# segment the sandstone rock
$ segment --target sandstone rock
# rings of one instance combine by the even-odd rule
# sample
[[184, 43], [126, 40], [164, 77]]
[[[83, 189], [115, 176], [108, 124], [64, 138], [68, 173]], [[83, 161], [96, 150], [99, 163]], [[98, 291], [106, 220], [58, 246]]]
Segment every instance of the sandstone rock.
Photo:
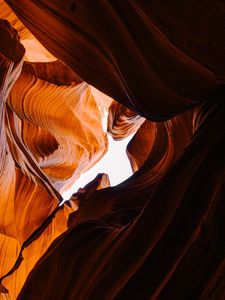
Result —
[[[1, 106], [0, 151], [0, 232], [1, 254], [0, 269], [2, 277], [1, 296], [24, 300], [99, 299], [213, 299], [224, 300], [225, 282], [225, 212], [224, 195], [225, 191], [224, 64], [224, 18], [225, 8], [223, 0], [209, 1], [105, 1], [50, 1], [6, 0], [23, 24], [7, 9], [7, 13], [21, 32], [26, 32], [25, 26], [41, 42], [57, 61], [45, 64], [23, 64], [24, 49], [19, 42], [16, 31], [5, 21], [0, 22], [0, 87]], [[108, 130], [115, 139], [121, 139], [137, 130], [127, 149], [134, 174], [118, 186], [110, 187], [107, 175], [102, 174], [72, 196], [68, 202], [60, 207], [61, 197], [58, 191], [75, 179], [78, 173], [90, 167], [103, 155], [107, 148], [107, 141], [101, 123], [104, 110], [109, 110]]]

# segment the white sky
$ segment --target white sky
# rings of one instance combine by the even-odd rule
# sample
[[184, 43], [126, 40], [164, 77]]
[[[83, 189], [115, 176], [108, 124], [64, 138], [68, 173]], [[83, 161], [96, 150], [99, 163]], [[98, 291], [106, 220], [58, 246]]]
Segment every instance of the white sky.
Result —
[[[117, 185], [132, 175], [132, 170], [128, 158], [126, 154], [126, 147], [129, 142], [134, 134], [133, 134], [128, 137], [120, 141], [114, 141], [110, 135], [108, 135], [109, 144], [108, 151], [98, 163], [85, 173], [83, 173], [70, 189], [62, 193], [64, 200], [69, 199], [72, 194], [78, 191], [78, 189], [83, 187], [92, 180], [100, 173], [104, 173], [108, 174], [111, 186]], [[47, 62], [56, 60], [38, 41], [33, 39], [31, 40], [24, 40], [22, 41], [26, 49], [26, 55], [25, 59], [27, 59], [30, 61]], [[108, 108], [111, 103], [112, 99], [106, 95], [102, 98], [101, 94], [104, 95], [93, 87], [91, 87], [97, 103], [99, 102], [99, 108], [102, 115], [102, 123], [104, 131], [106, 132], [107, 124], [107, 113]]]
[[109, 142], [109, 146], [108, 151], [102, 159], [88, 171], [80, 176], [80, 177], [68, 191], [62, 193], [62, 195], [65, 200], [69, 199], [71, 195], [77, 191], [80, 187], [84, 187], [88, 183], [95, 178], [98, 173], [104, 173], [108, 174], [110, 181], [111, 187], [118, 184], [125, 180], [132, 175], [132, 170], [128, 158], [126, 154], [126, 149], [127, 145], [133, 136], [134, 134], [120, 141], [114, 141], [110, 135], [108, 135]]

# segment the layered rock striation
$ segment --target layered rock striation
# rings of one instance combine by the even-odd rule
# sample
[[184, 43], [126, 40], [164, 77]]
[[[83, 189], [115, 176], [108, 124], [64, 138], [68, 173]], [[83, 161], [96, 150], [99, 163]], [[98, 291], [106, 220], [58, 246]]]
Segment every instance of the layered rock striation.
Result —
[[[214, 299], [223, 300], [225, 296], [225, 206], [224, 201], [225, 185], [224, 66], [225, 41], [224, 19], [225, 7], [222, 0], [210, 1], [118, 1], [22, 1], [7, 0], [6, 2], [25, 26], [44, 46], [57, 61], [49, 62], [23, 63], [24, 50], [15, 31], [6, 20], [0, 23], [1, 144], [0, 210], [1, 214], [0, 232], [1, 252], [0, 270], [2, 278], [1, 296], [24, 300], [86, 299]], [[102, 173], [83, 189], [74, 194], [68, 202], [60, 207], [61, 197], [59, 191], [68, 186], [85, 170], [93, 165], [107, 151], [107, 139], [102, 127], [103, 109], [109, 110], [107, 130], [116, 140], [135, 133], [126, 150], [135, 174], [117, 186], [110, 188], [108, 177]]]

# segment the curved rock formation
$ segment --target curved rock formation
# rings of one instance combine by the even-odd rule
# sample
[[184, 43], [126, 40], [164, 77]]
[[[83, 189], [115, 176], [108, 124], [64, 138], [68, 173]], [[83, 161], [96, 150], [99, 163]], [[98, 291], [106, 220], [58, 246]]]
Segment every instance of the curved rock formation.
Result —
[[2, 0], [0, 0], [0, 19], [4, 19], [9, 21], [12, 27], [16, 29], [19, 34], [20, 39], [22, 44], [26, 47], [26, 52], [24, 58], [27, 61], [31, 61], [35, 62], [36, 61], [41, 62], [39, 61], [45, 62], [54, 61], [56, 60], [54, 56], [46, 50], [23, 24], [16, 16], [9, 6]]
[[127, 154], [130, 160], [132, 168], [134, 172], [141, 168], [148, 158], [148, 167], [152, 173], [152, 180], [158, 180], [162, 175], [178, 158], [182, 153], [185, 147], [189, 144], [194, 131], [192, 121], [193, 113], [190, 109], [189, 111], [179, 115], [167, 121], [160, 123], [153, 122], [146, 120], [129, 143], [127, 147]]
[[[145, 164], [128, 182], [110, 190], [100, 190], [80, 204], [79, 210], [74, 214], [68, 231], [51, 246], [28, 278], [27, 282], [20, 295], [19, 299], [39, 298], [33, 291], [34, 284], [41, 290], [43, 299], [119, 299], [134, 299], [138, 297], [142, 299], [172, 299], [176, 297], [180, 299], [190, 298], [205, 299], [209, 298], [222, 300], [224, 295], [224, 253], [225, 249], [223, 241], [224, 223], [224, 203], [223, 199], [224, 189], [224, 163], [221, 156], [225, 146], [224, 130], [215, 135], [215, 128], [222, 126], [224, 117], [224, 104], [223, 98], [218, 106], [217, 104], [208, 115], [208, 119], [197, 132], [191, 143], [180, 158], [160, 181], [155, 184], [150, 184], [148, 179], [150, 171]], [[58, 276], [49, 276], [52, 272]], [[55, 283], [64, 282], [60, 286]]]
[[[1, 57], [2, 106], [1, 147], [1, 173], [0, 190], [4, 192], [1, 198], [1, 256], [4, 260], [0, 269], [3, 275], [1, 290], [2, 294], [18, 300], [105, 299], [178, 299], [223, 300], [225, 296], [225, 212], [224, 196], [225, 192], [224, 59], [224, 19], [225, 7], [222, 0], [207, 1], [147, 1], [143, 0], [111, 1], [50, 1], [6, 0], [25, 25], [55, 57], [63, 62], [86, 82], [77, 82], [70, 73], [62, 80], [43, 71], [43, 65], [24, 66], [21, 77], [16, 81], [22, 67], [21, 58], [25, 51], [18, 42], [18, 37], [8, 23], [3, 22], [3, 45]], [[54, 186], [59, 190], [64, 180], [72, 176], [77, 164], [85, 169], [86, 160], [79, 156], [79, 161], [75, 161], [74, 153], [66, 151], [73, 148], [75, 141], [87, 141], [87, 156], [93, 154], [92, 141], [100, 140], [100, 153], [104, 153], [104, 137], [98, 135], [101, 129], [101, 111], [98, 106], [103, 102], [108, 108], [111, 100], [106, 97], [89, 105], [89, 99], [96, 96], [98, 92], [85, 83], [91, 84], [121, 104], [111, 104], [108, 127], [114, 138], [123, 138], [132, 130], [138, 130], [128, 146], [128, 154], [135, 174], [118, 186], [110, 187], [106, 175], [100, 175], [92, 182], [72, 196], [70, 202], [59, 207], [60, 196]], [[94, 109], [93, 115], [88, 115], [83, 104]], [[6, 94], [16, 80], [6, 105]], [[37, 135], [37, 142], [33, 143], [27, 137]], [[92, 119], [97, 125], [87, 126], [87, 120]], [[138, 129], [140, 118], [148, 119]], [[68, 142], [68, 150], [58, 148]], [[80, 122], [79, 132], [75, 131], [78, 118]], [[62, 164], [64, 168], [60, 175], [57, 168]], [[54, 109], [50, 94], [55, 96]], [[49, 171], [47, 167], [48, 162], [53, 168]], [[95, 126], [98, 134], [93, 138]], [[63, 114], [67, 108], [68, 115]]]
[[[48, 177], [57, 190], [60, 190], [68, 184], [70, 185], [83, 171], [88, 169], [102, 157], [107, 150], [107, 138], [102, 128], [101, 117], [95, 98], [92, 93], [89, 85], [83, 82], [77, 85], [76, 82], [68, 86], [62, 85], [57, 85], [42, 80], [27, 70], [25, 70], [18, 79], [9, 97], [8, 102], [13, 111], [22, 121], [19, 127], [23, 128], [22, 134], [27, 145], [30, 143], [29, 148], [35, 156], [40, 167]], [[100, 91], [98, 96], [101, 97]], [[31, 134], [27, 135], [28, 131]], [[68, 183], [65, 181], [69, 179]]]
[[[63, 61], [69, 66], [84, 80], [123, 104], [140, 115], [155, 120], [167, 119], [204, 101], [212, 100], [219, 92], [224, 82], [224, 75], [220, 72], [224, 68], [209, 65], [205, 67], [216, 54], [207, 47], [208, 58], [203, 64], [201, 58], [206, 45], [214, 34], [213, 42], [223, 54], [223, 39], [224, 31], [220, 31], [220, 38], [217, 33], [223, 21], [222, 13], [217, 12], [217, 18], [211, 17], [216, 6], [223, 7], [221, 0], [211, 1], [207, 4], [202, 0], [197, 5], [192, 1], [185, 1], [179, 8], [180, 16], [176, 22], [176, 18], [169, 18], [167, 28], [171, 27], [169, 21], [174, 22], [175, 28], [179, 27], [179, 33], [174, 34], [175, 38], [186, 35], [186, 27], [179, 19], [195, 20], [195, 26], [190, 26], [189, 33], [193, 40], [199, 41], [200, 48], [198, 44], [192, 43], [184, 50], [176, 46], [167, 33], [162, 31], [155, 23], [150, 11], [156, 11], [155, 1], [114, 1], [109, 3], [107, 0], [94, 3], [87, 0], [77, 3], [56, 1], [45, 3], [44, 1], [34, 2], [23, 0], [19, 3], [12, 0], [7, 0], [17, 15], [46, 48], [58, 58]], [[203, 36], [201, 30], [194, 30], [201, 24], [200, 28], [210, 27], [210, 31], [205, 31]], [[192, 57], [192, 47], [197, 48], [196, 55]], [[167, 15], [167, 9], [162, 15]], [[203, 14], [198, 13], [202, 10]]]
[[[1, 258], [0, 267], [0, 277], [5, 278], [1, 291], [6, 293], [9, 289], [9, 294], [12, 299], [16, 298], [29, 273], [37, 261], [56, 237], [66, 230], [68, 215], [77, 208], [76, 203], [66, 204], [59, 209], [57, 204], [63, 200], [58, 191], [65, 189], [72, 184], [79, 174], [91, 167], [107, 150], [107, 138], [102, 128], [99, 105], [103, 102], [102, 98], [109, 102], [107, 97], [79, 79], [75, 74], [60, 62], [23, 64], [24, 48], [19, 42], [17, 31], [5, 20], [0, 20], [0, 52], [1, 116], [1, 149], [0, 206], [1, 210], [0, 225], [0, 254]], [[70, 125], [66, 126], [65, 120]]]
[[115, 102], [113, 102], [110, 106], [108, 111], [107, 130], [114, 140], [119, 140], [123, 139], [132, 134], [134, 134], [145, 120], [144, 118], [140, 116], [133, 112], [123, 105]]
[[5, 1], [0, 0], [0, 19], [8, 20], [12, 27], [17, 30], [20, 39], [30, 39], [32, 38], [32, 34], [30, 32], [16, 16], [12, 10], [5, 2]]

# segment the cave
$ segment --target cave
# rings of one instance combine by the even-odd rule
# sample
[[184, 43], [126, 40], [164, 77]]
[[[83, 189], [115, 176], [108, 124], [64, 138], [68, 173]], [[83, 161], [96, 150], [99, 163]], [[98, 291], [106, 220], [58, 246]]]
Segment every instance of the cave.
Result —
[[[188, 300], [225, 300], [225, 103], [225, 2], [221, 0], [151, 0], [90, 0], [70, 1], [0, 0], [0, 245], [0, 299], [21, 300]], [[93, 179], [74, 191], [64, 200], [63, 193], [71, 188], [83, 174], [94, 167], [108, 153], [109, 137], [117, 142], [130, 138], [125, 150], [133, 174], [115, 185], [111, 184], [108, 173], [96, 173]], [[123, 167], [115, 155], [112, 163], [118, 166], [118, 177]]]

